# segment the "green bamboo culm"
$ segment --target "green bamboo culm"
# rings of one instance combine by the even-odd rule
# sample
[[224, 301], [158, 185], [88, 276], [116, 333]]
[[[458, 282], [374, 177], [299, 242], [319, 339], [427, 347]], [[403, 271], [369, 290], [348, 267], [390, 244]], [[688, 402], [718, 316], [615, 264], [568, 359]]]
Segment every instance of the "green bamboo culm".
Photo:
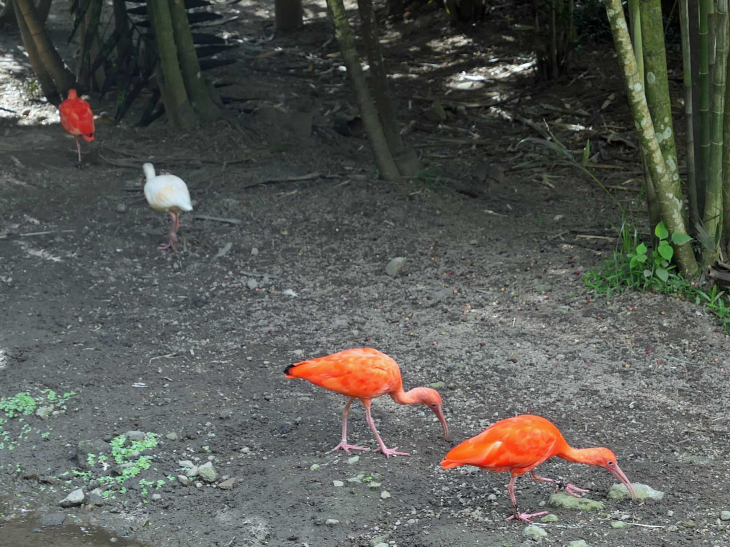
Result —
[[710, 161], [708, 172], [708, 181], [705, 193], [704, 227], [715, 243], [711, 249], [703, 248], [703, 260], [706, 265], [710, 265], [716, 261], [719, 255], [720, 232], [723, 226], [723, 155], [724, 108], [725, 98], [727, 55], [728, 51], [727, 42], [728, 33], [727, 26], [727, 12], [728, 0], [717, 0], [717, 9], [714, 15], [716, 47], [710, 130], [711, 134]]
[[[722, 222], [723, 232], [726, 238], [730, 237], [730, 146], [726, 147], [723, 146], [722, 171], [722, 180], [721, 187], [717, 190], [722, 192], [722, 201], [716, 205], [722, 208], [723, 216]], [[726, 72], [730, 63], [728, 63], [728, 42], [730, 42], [730, 34], [728, 34], [728, 0], [722, 0], [724, 28], [726, 33], [725, 40], [725, 48], [724, 53], [726, 65]], [[723, 135], [724, 141], [730, 142], [730, 109], [725, 108], [723, 118]], [[724, 106], [730, 104], [730, 86], [727, 86], [727, 80], [725, 86]], [[717, 18], [720, 16], [721, 5], [718, 0]]]
[[[644, 153], [649, 170], [655, 185], [664, 223], [670, 233], [687, 234], [686, 225], [682, 210], [682, 203], [674, 194], [674, 183], [665, 164], [649, 111], [643, 86], [637, 70], [637, 65], [630, 38], [621, 0], [605, 0], [605, 3], [620, 67], [623, 75], [633, 116], [637, 126], [637, 136]], [[682, 245], [673, 245], [675, 252], [674, 256], [680, 272], [687, 278], [694, 276], [698, 270], [698, 265], [693, 251], [688, 242]]]
[[696, 164], [695, 159], [693, 121], [694, 116], [693, 107], [691, 52], [688, 0], [680, 0], [680, 6], [679, 10], [683, 65], [683, 77], [685, 105], [686, 142], [687, 152], [686, 160], [689, 202], [690, 229], [693, 234], [700, 219], [696, 173]]
[[653, 121], [656, 134], [672, 184], [672, 190], [675, 197], [681, 205], [682, 216], [686, 215], [685, 211], [682, 190], [677, 161], [677, 154], [672, 120], [671, 103], [668, 84], [666, 54], [664, 40], [663, 22], [661, 8], [661, 0], [641, 0], [639, 4], [643, 45], [645, 76], [646, 96], [650, 113]]
[[705, 189], [708, 178], [710, 155], [710, 115], [709, 111], [710, 105], [709, 60], [709, 29], [708, 14], [712, 7], [712, 0], [699, 0], [699, 52], [700, 60], [699, 77], [700, 95], [699, 99], [700, 121], [700, 184]]
[[[639, 0], [628, 0], [629, 15], [631, 23], [630, 33], [634, 50], [637, 66], [638, 74], [641, 81], [645, 83], [645, 78], [643, 54], [643, 41], [641, 27], [641, 14], [639, 6]], [[644, 181], [648, 212], [651, 226], [656, 226], [661, 220], [661, 213], [656, 195], [656, 192], [642, 152], [642, 162], [644, 174]]]

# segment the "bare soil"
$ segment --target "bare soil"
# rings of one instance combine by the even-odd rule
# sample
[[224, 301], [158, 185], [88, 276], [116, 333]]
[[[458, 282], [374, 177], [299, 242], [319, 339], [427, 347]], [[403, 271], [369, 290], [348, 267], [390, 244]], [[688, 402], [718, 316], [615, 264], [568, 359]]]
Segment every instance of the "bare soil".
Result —
[[[540, 468], [545, 476], [565, 476], [606, 505], [601, 512], [550, 509], [560, 520], [544, 525], [546, 546], [583, 539], [591, 546], [729, 545], [730, 537], [719, 513], [730, 508], [730, 463], [728, 459], [728, 341], [712, 315], [686, 301], [646, 293], [594, 299], [581, 275], [612, 254], [620, 211], [612, 199], [578, 170], [557, 163], [558, 155], [523, 138], [541, 136], [534, 128], [507, 115], [548, 124], [578, 158], [588, 137], [593, 142], [595, 173], [627, 210], [644, 218], [638, 189], [639, 158], [630, 145], [632, 127], [609, 43], [586, 46], [577, 53], [572, 75], [553, 87], [537, 86], [529, 66], [529, 36], [507, 24], [507, 5], [493, 5], [487, 23], [466, 29], [451, 28], [442, 10], [387, 24], [384, 34], [402, 126], [429, 167], [415, 180], [393, 185], [378, 179], [366, 140], [333, 131], [337, 115], [355, 113], [355, 105], [329, 36], [323, 3], [307, 3], [308, 24], [300, 34], [270, 40], [271, 7], [245, 2], [231, 8], [242, 18], [225, 28], [245, 39], [238, 63], [215, 74], [235, 82], [222, 92], [239, 100], [229, 103], [224, 121], [184, 136], [160, 121], [148, 128], [132, 128], [137, 110], [119, 126], [100, 125], [84, 171], [75, 168], [75, 149], [52, 108], [30, 97], [17, 32], [2, 31], [2, 61], [0, 122], [0, 396], [41, 389], [75, 393], [58, 415], [9, 420], [0, 459], [0, 492], [3, 517], [33, 519], [58, 510], [58, 502], [76, 487], [92, 490], [75, 457], [79, 441], [107, 441], [132, 429], [161, 435], [144, 480], [166, 482], [148, 491], [134, 479], [100, 504], [65, 511], [86, 524], [106, 526], [115, 534], [153, 546], [365, 546], [382, 541], [397, 547], [462, 547], [530, 544], [522, 524], [504, 521], [511, 509], [505, 486], [509, 477], [463, 469], [444, 471], [437, 464], [450, 447], [504, 417], [533, 412], [555, 421], [573, 446], [610, 446], [630, 479], [666, 493], [662, 501], [620, 502], [607, 499], [612, 477], [603, 470], [552, 460]], [[343, 452], [327, 453], [338, 441], [343, 397], [283, 376], [289, 363], [363, 345], [381, 349], [400, 363], [406, 387], [439, 383], [453, 442], [445, 442], [431, 412], [381, 399], [373, 403], [374, 418], [386, 443], [413, 454], [408, 459], [364, 451], [354, 463]], [[157, 250], [169, 230], [168, 219], [147, 207], [140, 185], [144, 160], [187, 180], [196, 211], [182, 216], [181, 247], [173, 253]], [[180, 460], [211, 461], [221, 477], [212, 484], [180, 485]], [[519, 479], [517, 496], [524, 510], [536, 510], [550, 498], [550, 487]], [[350, 413], [350, 442], [375, 447], [360, 405]], [[488, 187], [470, 174], [480, 160], [499, 167], [503, 174]], [[69, 25], [58, 5], [50, 24], [60, 48]], [[408, 258], [405, 274], [391, 279], [384, 268], [397, 255]], [[432, 122], [427, 113], [436, 97], [448, 108], [448, 119]], [[96, 113], [113, 105], [111, 98], [91, 102]], [[196, 214], [236, 219], [237, 224], [195, 218]], [[521, 94], [521, 98], [490, 110], [486, 105]], [[238, 480], [231, 490], [218, 485], [227, 476]], [[485, 77], [469, 84], [460, 73]], [[314, 113], [310, 136], [306, 113]], [[616, 519], [631, 525], [614, 529]]]

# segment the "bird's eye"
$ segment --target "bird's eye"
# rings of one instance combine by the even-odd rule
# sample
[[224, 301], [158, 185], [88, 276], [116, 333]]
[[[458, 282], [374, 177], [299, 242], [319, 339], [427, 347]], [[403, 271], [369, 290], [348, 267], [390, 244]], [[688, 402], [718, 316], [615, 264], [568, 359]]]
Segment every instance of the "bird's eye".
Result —
[[614, 462], [613, 461], [609, 461], [608, 460], [607, 465], [612, 466], [614, 465]]

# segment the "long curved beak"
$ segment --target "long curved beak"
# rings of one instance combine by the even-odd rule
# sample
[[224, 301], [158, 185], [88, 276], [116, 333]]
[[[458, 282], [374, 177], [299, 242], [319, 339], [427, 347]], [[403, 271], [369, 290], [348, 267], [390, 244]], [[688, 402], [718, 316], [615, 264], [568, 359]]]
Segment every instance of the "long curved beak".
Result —
[[445, 440], [448, 441], [449, 439], [449, 433], [447, 424], [441, 407], [439, 405], [436, 409], [432, 409], [441, 423], [443, 429]]
[[625, 485], [629, 492], [633, 500], [636, 500], [637, 498], [635, 491], [631, 483], [627, 477], [619, 467], [620, 466], [616, 465], [612, 468], [608, 469], [621, 483]]

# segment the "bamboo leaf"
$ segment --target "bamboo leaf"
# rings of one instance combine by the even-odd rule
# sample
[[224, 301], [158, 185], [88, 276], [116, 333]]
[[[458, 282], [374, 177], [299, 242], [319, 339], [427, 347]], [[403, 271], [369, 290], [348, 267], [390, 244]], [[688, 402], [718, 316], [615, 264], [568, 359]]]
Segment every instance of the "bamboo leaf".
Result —
[[[121, 33], [117, 30], [114, 30], [107, 38], [101, 46], [98, 55], [91, 68], [90, 73], [93, 74], [104, 63], [109, 59], [109, 57], [116, 46], [121, 37]], [[117, 63], [121, 62], [121, 60], [117, 58]]]
[[590, 139], [588, 139], [584, 148], [583, 155], [582, 164], [584, 167], [588, 164], [590, 157]]

